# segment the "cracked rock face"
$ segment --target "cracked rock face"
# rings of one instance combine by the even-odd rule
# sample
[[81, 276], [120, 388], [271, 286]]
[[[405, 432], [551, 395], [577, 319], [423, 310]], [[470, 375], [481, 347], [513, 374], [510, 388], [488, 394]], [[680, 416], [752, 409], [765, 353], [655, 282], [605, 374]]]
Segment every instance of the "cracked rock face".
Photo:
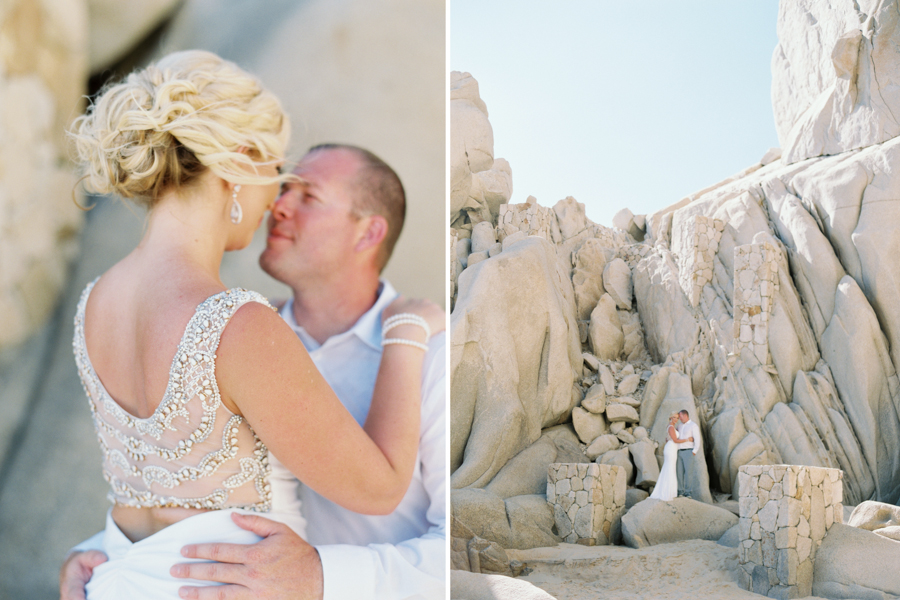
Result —
[[[894, 505], [900, 499], [900, 280], [896, 266], [900, 248], [900, 130], [892, 115], [900, 113], [900, 94], [893, 80], [900, 77], [898, 2], [836, 2], [829, 8], [812, 0], [782, 2], [779, 31], [781, 41], [773, 59], [773, 104], [784, 152], [769, 152], [760, 163], [652, 215], [617, 219], [627, 230], [593, 224], [571, 197], [548, 209], [531, 197], [523, 204], [502, 203], [488, 233], [479, 209], [454, 213], [453, 236], [467, 239], [477, 224], [479, 239], [502, 241], [501, 251], [460, 270], [469, 256], [455, 258], [458, 278], [452, 322], [453, 365], [452, 400], [454, 455], [452, 488], [484, 487], [500, 468], [518, 454], [540, 458], [521, 470], [533, 479], [554, 453], [543, 451], [541, 432], [567, 427], [584, 456], [570, 455], [566, 461], [619, 465], [631, 484], [651, 489], [657, 473], [651, 457], [661, 464], [669, 413], [684, 409], [700, 427], [703, 439], [692, 486], [695, 498], [710, 504], [714, 495], [737, 495], [738, 470], [745, 465], [793, 464], [842, 470], [843, 502], [853, 506], [867, 499]], [[850, 585], [843, 574], [821, 589]], [[568, 340], [570, 360], [562, 360], [561, 339]], [[532, 392], [555, 381], [554, 394]], [[899, 535], [886, 524], [881, 540]], [[516, 290], [512, 293], [475, 292], [479, 289]]]

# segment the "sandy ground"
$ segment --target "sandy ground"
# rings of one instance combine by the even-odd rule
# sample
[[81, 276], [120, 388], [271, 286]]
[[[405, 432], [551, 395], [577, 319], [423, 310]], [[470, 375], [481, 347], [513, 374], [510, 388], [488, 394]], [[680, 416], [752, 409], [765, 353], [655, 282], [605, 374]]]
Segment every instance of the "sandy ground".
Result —
[[765, 597], [738, 588], [738, 549], [726, 547], [710, 541], [693, 540], [654, 546], [638, 550], [614, 546], [588, 547], [570, 544], [561, 544], [556, 547], [525, 550], [506, 550], [509, 558], [526, 564], [531, 571], [519, 577], [550, 593], [559, 600], [637, 599], [720, 599], [736, 600]]

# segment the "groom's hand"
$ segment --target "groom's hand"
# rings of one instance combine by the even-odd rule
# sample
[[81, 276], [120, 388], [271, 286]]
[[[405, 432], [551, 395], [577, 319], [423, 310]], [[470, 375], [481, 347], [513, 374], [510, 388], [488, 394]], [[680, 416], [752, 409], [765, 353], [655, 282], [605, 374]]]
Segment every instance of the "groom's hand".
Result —
[[200, 600], [286, 599], [321, 600], [323, 596], [323, 573], [318, 551], [285, 525], [259, 516], [234, 513], [231, 517], [239, 527], [253, 532], [265, 539], [255, 544], [245, 545], [220, 543], [189, 545], [181, 549], [184, 557], [211, 560], [217, 562], [178, 564], [172, 567], [171, 574], [176, 577], [220, 582], [227, 585], [202, 587], [185, 586], [178, 591], [181, 598]]
[[60, 600], [86, 600], [85, 587], [92, 575], [93, 569], [97, 566], [107, 561], [107, 556], [102, 552], [95, 549], [83, 552], [72, 552], [65, 561], [60, 571]]

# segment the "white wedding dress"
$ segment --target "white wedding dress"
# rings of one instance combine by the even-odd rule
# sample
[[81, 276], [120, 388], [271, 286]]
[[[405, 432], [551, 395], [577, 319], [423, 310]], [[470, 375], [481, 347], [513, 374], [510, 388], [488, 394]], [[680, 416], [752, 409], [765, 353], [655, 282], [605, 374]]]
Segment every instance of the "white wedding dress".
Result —
[[176, 350], [165, 395], [151, 417], [140, 418], [126, 412], [109, 394], [95, 372], [88, 355], [84, 335], [84, 309], [94, 284], [90, 283], [84, 291], [76, 313], [73, 345], [78, 370], [87, 395], [103, 458], [103, 473], [110, 486], [109, 498], [114, 504], [139, 508], [175, 506], [210, 510], [177, 522], [137, 542], [129, 541], [108, 513], [105, 530], [75, 548], [79, 550], [96, 549], [104, 551], [110, 560], [96, 567], [86, 589], [88, 600], [152, 600], [177, 596], [182, 585], [210, 585], [210, 582], [173, 578], [168, 569], [176, 563], [197, 561], [182, 558], [180, 550], [185, 544], [218, 542], [253, 544], [261, 538], [236, 526], [230, 517], [231, 512], [256, 513], [285, 523], [302, 535], [306, 526], [296, 507], [295, 480], [273, 476], [268, 451], [243, 418], [230, 412], [221, 400], [215, 376], [215, 354], [222, 331], [238, 308], [249, 301], [270, 305], [260, 294], [236, 288], [212, 296], [198, 306]]
[[656, 485], [650, 497], [651, 498], [667, 501], [674, 499], [677, 495], [678, 486], [676, 468], [678, 450], [677, 445], [671, 438], [667, 430], [667, 441], [664, 447], [664, 462]]

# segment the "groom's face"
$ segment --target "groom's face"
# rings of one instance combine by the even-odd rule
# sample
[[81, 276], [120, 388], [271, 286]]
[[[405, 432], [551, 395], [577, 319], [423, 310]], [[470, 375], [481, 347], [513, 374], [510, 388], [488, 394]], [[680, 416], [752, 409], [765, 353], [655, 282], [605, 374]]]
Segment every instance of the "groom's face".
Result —
[[359, 165], [359, 158], [344, 149], [324, 149], [307, 154], [293, 172], [304, 181], [285, 183], [267, 222], [269, 231], [266, 248], [260, 257], [260, 264], [267, 273], [290, 286], [304, 279], [318, 280], [330, 274], [337, 274], [348, 259], [359, 236], [360, 220], [353, 213], [353, 185]]
[[683, 423], [687, 422], [689, 418], [687, 414], [683, 413], [679, 413], [678, 417], [681, 422]]

